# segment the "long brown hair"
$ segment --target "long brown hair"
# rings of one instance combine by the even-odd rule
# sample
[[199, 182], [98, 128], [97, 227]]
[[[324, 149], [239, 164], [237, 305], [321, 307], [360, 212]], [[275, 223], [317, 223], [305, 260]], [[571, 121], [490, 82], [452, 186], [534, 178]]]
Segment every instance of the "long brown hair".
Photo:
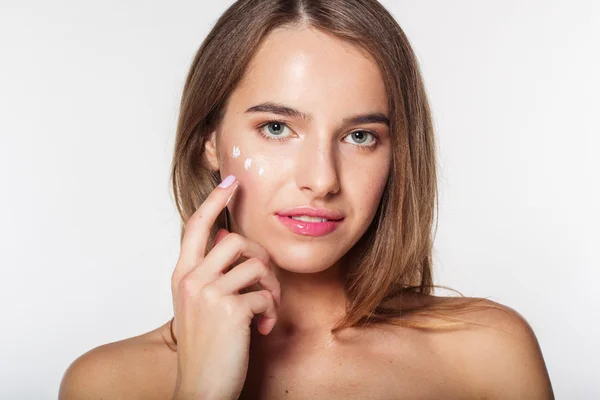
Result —
[[[311, 26], [362, 48], [380, 68], [387, 89], [392, 149], [391, 169], [376, 215], [365, 234], [344, 257], [353, 260], [347, 271], [345, 290], [348, 299], [345, 318], [333, 329], [332, 334], [348, 327], [384, 322], [419, 328], [433, 328], [470, 322], [451, 316], [458, 311], [471, 308], [476, 302], [487, 308], [490, 304], [482, 298], [459, 298], [463, 301], [442, 302], [430, 295], [427, 302], [406, 304], [398, 301], [412, 293], [431, 295], [434, 287], [432, 273], [433, 222], [438, 206], [437, 170], [432, 117], [418, 62], [407, 37], [391, 14], [377, 0], [238, 0], [220, 17], [196, 53], [183, 89], [172, 166], [171, 180], [177, 208], [182, 220], [181, 239], [183, 238], [185, 223], [219, 182], [219, 174], [210, 170], [203, 161], [204, 144], [210, 132], [218, 130], [229, 96], [242, 78], [251, 58], [264, 37], [275, 28], [285, 26]], [[433, 316], [456, 322], [448, 324], [430, 323], [406, 318], [410, 315]], [[221, 216], [211, 231], [210, 244], [224, 222]]]

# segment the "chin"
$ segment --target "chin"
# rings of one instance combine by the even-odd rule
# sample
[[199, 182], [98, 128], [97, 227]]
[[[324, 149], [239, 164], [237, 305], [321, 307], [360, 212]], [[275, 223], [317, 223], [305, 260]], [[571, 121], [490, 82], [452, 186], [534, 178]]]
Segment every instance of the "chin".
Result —
[[327, 270], [337, 262], [340, 258], [339, 250], [333, 249], [331, 245], [327, 246], [327, 250], [315, 244], [291, 245], [285, 245], [280, 242], [277, 249], [271, 249], [267, 248], [271, 256], [271, 260], [280, 268], [287, 271], [297, 273], [319, 273]]

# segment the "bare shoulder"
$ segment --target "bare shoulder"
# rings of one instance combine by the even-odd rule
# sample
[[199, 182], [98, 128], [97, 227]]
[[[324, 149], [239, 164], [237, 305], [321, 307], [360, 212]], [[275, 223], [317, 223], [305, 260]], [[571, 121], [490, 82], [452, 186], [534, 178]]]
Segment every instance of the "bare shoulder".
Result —
[[[511, 307], [483, 298], [481, 302], [482, 307], [460, 313], [457, 317], [473, 322], [465, 329], [456, 330], [447, 335], [442, 335], [445, 347], [460, 364], [474, 386], [474, 390], [484, 399], [536, 399], [545, 400], [554, 399], [551, 383], [539, 344], [533, 329], [524, 316]], [[451, 305], [461, 298], [442, 298]]]
[[172, 394], [176, 377], [176, 355], [167, 345], [173, 344], [165, 334], [168, 330], [168, 323], [154, 330], [141, 335], [102, 345], [92, 349], [80, 356], [71, 363], [63, 375], [59, 390], [59, 400], [116, 399], [138, 399], [169, 398]]

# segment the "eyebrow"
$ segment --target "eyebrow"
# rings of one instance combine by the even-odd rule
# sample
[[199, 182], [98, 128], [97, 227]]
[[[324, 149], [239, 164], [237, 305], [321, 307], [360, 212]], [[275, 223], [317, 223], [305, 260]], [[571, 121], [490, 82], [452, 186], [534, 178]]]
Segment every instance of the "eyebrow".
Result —
[[[309, 121], [312, 119], [312, 115], [282, 104], [273, 102], [266, 102], [253, 106], [246, 110], [247, 113], [267, 112], [293, 118], [300, 118]], [[343, 124], [359, 124], [378, 123], [385, 124], [389, 129], [390, 125], [390, 122], [388, 117], [382, 113], [378, 112], [371, 112], [373, 113], [357, 114], [343, 119]]]

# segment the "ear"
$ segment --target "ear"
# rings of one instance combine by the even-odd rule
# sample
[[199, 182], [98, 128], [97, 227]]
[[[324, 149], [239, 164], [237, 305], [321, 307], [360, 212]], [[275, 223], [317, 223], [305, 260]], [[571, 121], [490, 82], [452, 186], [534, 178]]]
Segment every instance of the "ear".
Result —
[[207, 165], [212, 171], [218, 171], [220, 168], [218, 157], [218, 153], [216, 139], [216, 131], [212, 131], [209, 136], [205, 143], [204, 157]]

